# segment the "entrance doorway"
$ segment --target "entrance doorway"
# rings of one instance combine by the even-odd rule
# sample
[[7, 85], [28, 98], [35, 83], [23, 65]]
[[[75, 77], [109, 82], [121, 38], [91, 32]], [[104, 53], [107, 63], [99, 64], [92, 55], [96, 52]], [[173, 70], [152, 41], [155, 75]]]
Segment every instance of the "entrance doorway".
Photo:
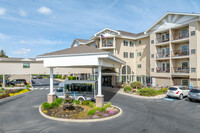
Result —
[[112, 86], [112, 76], [102, 76], [102, 81], [103, 85], [102, 83], [103, 86], [108, 86], [108, 87]]

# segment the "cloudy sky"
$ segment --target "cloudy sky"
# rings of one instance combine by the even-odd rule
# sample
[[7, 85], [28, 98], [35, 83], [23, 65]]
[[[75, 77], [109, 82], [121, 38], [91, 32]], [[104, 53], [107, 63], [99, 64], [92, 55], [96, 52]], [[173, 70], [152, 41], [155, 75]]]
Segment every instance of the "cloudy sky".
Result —
[[116, 30], [123, 30], [135, 33], [138, 33], [144, 31], [149, 27], [164, 14], [168, 11], [195, 13], [200, 13], [200, 1], [196, 0], [126, 0], [0, 0], [0, 49], [4, 49], [9, 57], [32, 57], [49, 52], [66, 48], [69, 48], [74, 38], [87, 39], [100, 30], [106, 28], [110, 28]]

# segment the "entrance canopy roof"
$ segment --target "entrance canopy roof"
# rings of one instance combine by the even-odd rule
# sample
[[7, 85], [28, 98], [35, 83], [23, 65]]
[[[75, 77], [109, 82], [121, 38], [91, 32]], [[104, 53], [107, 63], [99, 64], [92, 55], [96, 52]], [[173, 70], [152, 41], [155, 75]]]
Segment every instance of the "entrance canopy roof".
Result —
[[83, 68], [89, 68], [101, 66], [104, 67], [116, 68], [120, 68], [122, 64], [124, 64], [126, 63], [122, 60], [113, 55], [109, 52], [104, 51], [91, 46], [81, 45], [79, 45], [79, 46], [66, 49], [53, 52], [37, 56], [37, 60], [43, 60], [44, 67], [61, 67], [59, 68], [65, 67], [63, 68], [67, 67], [76, 68], [74, 67]]

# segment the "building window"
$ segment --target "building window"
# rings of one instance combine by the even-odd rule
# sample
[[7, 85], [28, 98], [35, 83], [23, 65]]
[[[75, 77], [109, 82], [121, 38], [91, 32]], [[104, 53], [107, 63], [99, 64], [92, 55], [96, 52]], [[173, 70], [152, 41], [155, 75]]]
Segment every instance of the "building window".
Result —
[[95, 43], [94, 42], [94, 47], [97, 48], [97, 44]]
[[154, 72], [154, 68], [151, 68], [151, 72]]
[[130, 41], [130, 47], [133, 47], [134, 46], [134, 42], [132, 41]]
[[154, 54], [151, 54], [151, 58], [154, 58]]
[[30, 63], [23, 63], [23, 68], [30, 68]]
[[195, 35], [195, 31], [191, 31], [191, 36], [194, 36]]
[[182, 86], [189, 86], [189, 81], [187, 79], [183, 79], [182, 82]]
[[128, 52], [124, 52], [124, 58], [128, 58]]
[[126, 40], [123, 41], [124, 46], [128, 46], [128, 41]]
[[151, 40], [151, 44], [154, 44], [154, 40]]
[[137, 52], [137, 56], [141, 56], [141, 52]]
[[141, 40], [139, 40], [135, 43], [137, 44], [141, 44]]
[[141, 82], [141, 76], [137, 76], [137, 81]]
[[195, 49], [191, 49], [191, 54], [195, 54], [196, 52], [196, 50]]
[[196, 68], [191, 68], [191, 72], [196, 72]]
[[130, 53], [130, 58], [134, 58], [134, 53]]
[[141, 68], [141, 64], [138, 64], [137, 67], [140, 68]]

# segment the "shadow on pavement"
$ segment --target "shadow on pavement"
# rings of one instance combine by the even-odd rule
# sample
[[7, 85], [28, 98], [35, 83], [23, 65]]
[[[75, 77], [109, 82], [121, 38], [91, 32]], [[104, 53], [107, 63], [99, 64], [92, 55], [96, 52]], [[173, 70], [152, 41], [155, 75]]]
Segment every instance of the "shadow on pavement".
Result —
[[104, 100], [107, 102], [109, 102], [117, 93], [120, 89], [120, 88], [104, 87], [103, 86], [102, 93], [104, 96]]

